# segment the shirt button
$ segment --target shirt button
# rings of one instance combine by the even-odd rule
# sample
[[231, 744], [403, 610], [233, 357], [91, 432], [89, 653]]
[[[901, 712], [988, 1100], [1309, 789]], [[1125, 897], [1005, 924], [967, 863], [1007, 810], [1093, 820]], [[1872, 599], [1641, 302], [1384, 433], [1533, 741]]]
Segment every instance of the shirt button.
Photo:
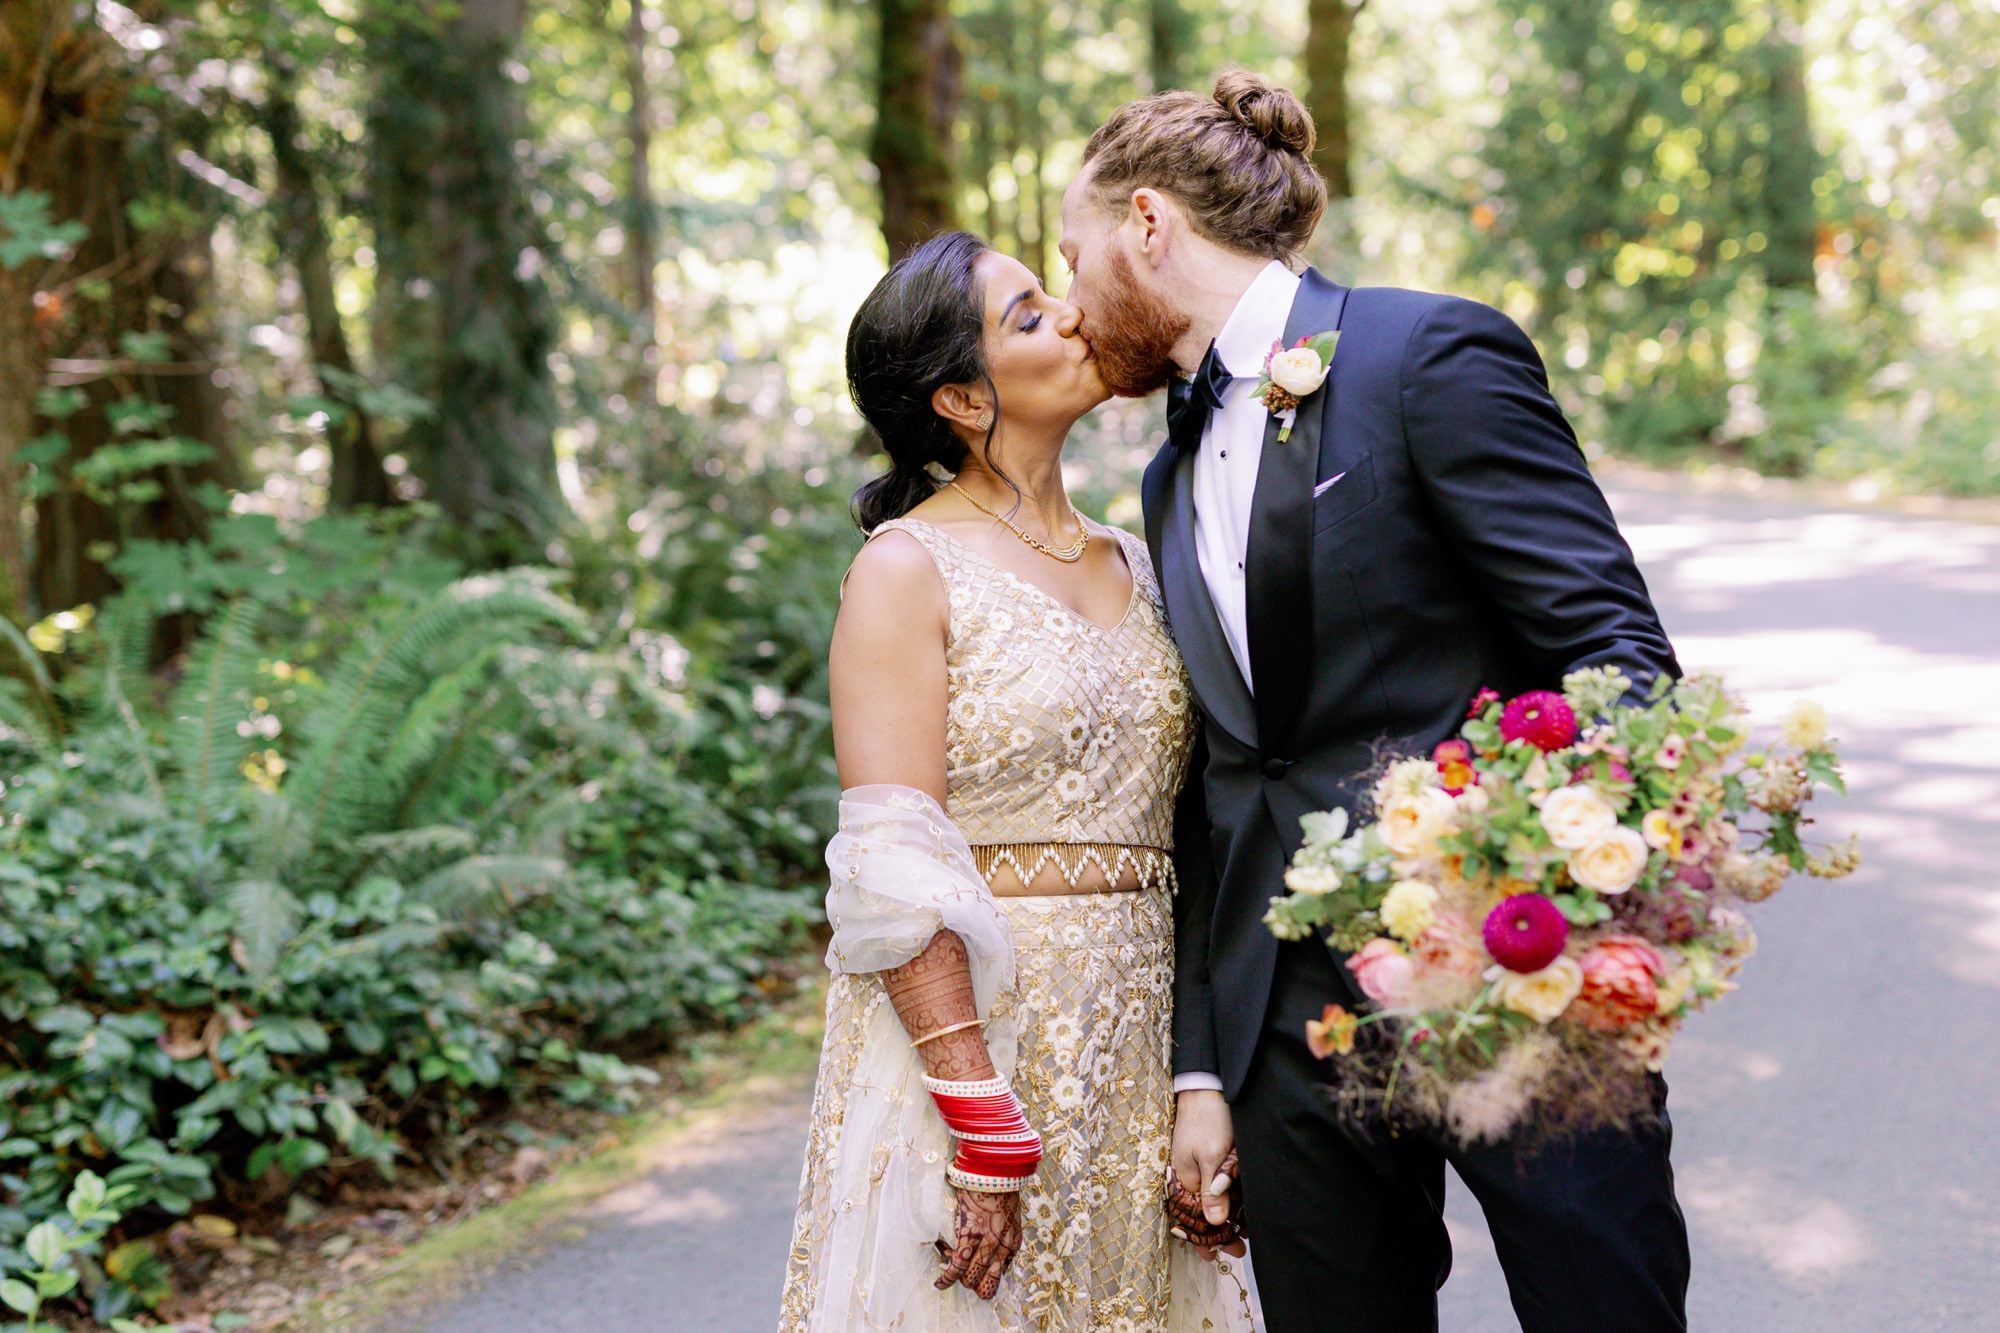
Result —
[[1228, 456], [1227, 450], [1220, 450], [1220, 458], [1226, 459]]
[[1283, 778], [1288, 766], [1287, 762], [1278, 758], [1269, 758], [1264, 761], [1262, 767], [1263, 776], [1269, 780], [1275, 781]]

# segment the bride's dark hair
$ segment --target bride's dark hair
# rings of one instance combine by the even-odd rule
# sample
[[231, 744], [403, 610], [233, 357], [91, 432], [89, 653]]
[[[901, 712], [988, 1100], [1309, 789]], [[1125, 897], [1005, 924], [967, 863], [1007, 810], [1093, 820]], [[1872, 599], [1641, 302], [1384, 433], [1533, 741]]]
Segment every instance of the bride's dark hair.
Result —
[[890, 458], [891, 470], [859, 487], [852, 501], [852, 517], [864, 533], [911, 510], [938, 490], [933, 464], [952, 474], [962, 468], [968, 452], [964, 442], [932, 406], [932, 395], [943, 385], [983, 381], [999, 406], [983, 353], [984, 296], [974, 268], [990, 247], [976, 235], [957, 230], [928, 239], [894, 264], [862, 304], [850, 326], [846, 346], [846, 369], [850, 396]]

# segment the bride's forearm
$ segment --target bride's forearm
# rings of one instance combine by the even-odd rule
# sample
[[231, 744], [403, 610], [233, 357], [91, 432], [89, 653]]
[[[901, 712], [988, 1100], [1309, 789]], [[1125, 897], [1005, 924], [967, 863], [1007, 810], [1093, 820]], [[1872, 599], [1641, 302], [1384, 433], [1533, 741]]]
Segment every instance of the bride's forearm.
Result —
[[[955, 933], [941, 929], [915, 959], [882, 973], [888, 996], [912, 1041], [961, 1024], [976, 1024], [977, 1016], [965, 946]], [[945, 1033], [917, 1047], [927, 1075], [939, 1079], [974, 1080], [992, 1077], [995, 1072], [981, 1027], [974, 1025]]]

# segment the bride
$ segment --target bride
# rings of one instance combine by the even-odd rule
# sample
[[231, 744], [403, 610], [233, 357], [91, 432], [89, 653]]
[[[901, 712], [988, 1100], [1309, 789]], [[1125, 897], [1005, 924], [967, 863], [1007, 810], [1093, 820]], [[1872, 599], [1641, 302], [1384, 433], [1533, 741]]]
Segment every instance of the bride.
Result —
[[1196, 734], [1189, 692], [1141, 539], [1083, 518], [1066, 497], [1059, 461], [1070, 426], [1108, 396], [1076, 309], [1047, 295], [1027, 268], [964, 232], [931, 239], [893, 267], [853, 320], [846, 349], [850, 392], [893, 464], [855, 496], [855, 517], [869, 538], [849, 569], [830, 657], [834, 736], [843, 794], [830, 865], [827, 1020], [781, 1315], [782, 1330], [1250, 1329], [1255, 1320], [1236, 1222], [1223, 1216], [1228, 1173], [1186, 1189], [1170, 1179], [1174, 807]]

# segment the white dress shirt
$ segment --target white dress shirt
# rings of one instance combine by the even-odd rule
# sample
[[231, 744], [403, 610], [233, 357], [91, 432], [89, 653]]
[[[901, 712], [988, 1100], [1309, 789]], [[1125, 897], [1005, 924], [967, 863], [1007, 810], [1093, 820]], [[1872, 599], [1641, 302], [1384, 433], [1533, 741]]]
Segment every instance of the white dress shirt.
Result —
[[[1269, 412], [1255, 394], [1255, 383], [1273, 342], [1281, 340], [1301, 278], [1281, 263], [1272, 260], [1246, 288], [1215, 341], [1217, 355], [1231, 375], [1244, 377], [1233, 382], [1223, 395], [1223, 405], [1207, 421], [1195, 460], [1192, 486], [1198, 565], [1244, 683], [1254, 691], [1247, 632], [1245, 566], [1252, 503]], [[1189, 1071], [1174, 1077], [1174, 1090], [1221, 1090], [1222, 1082], [1215, 1073]]]
[[1224, 393], [1222, 406], [1208, 420], [1195, 458], [1192, 487], [1198, 564], [1229, 646], [1246, 686], [1254, 692], [1247, 632], [1245, 565], [1252, 502], [1269, 411], [1255, 395], [1255, 384], [1274, 341], [1281, 340], [1301, 278], [1276, 260], [1265, 267], [1245, 290], [1215, 341], [1217, 356], [1232, 376], [1239, 376]]

